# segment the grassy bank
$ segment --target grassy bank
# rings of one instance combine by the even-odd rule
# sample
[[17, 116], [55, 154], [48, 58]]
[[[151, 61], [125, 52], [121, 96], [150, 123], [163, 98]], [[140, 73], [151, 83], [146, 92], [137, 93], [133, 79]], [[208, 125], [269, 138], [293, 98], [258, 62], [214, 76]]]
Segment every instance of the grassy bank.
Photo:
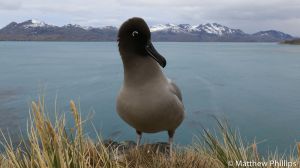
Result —
[[[199, 168], [203, 167], [207, 168], [230, 167], [288, 167], [288, 163], [282, 163], [272, 164], [272, 160], [280, 161], [285, 160], [292, 163], [291, 167], [300, 167], [295, 163], [299, 160], [300, 145], [295, 149], [295, 153], [287, 156], [274, 153], [264, 157], [259, 154], [256, 143], [248, 144], [243, 141], [238, 132], [229, 128], [227, 122], [221, 122], [217, 120], [219, 130], [211, 132], [205, 129], [200, 133], [199, 138], [194, 144], [186, 147], [177, 147], [171, 159], [167, 153], [154, 150], [150, 147], [144, 146], [137, 149], [133, 148], [124, 152], [117, 148], [111, 148], [102, 142], [100, 137], [96, 140], [92, 140], [86, 136], [82, 126], [84, 122], [74, 102], [70, 101], [70, 107], [75, 123], [73, 128], [67, 128], [65, 115], [57, 116], [53, 123], [45, 112], [45, 106], [43, 101], [32, 102], [31, 107], [31, 114], [27, 134], [23, 138], [19, 145], [15, 146], [8, 137], [4, 137], [2, 144], [5, 150], [0, 156], [0, 168], [85, 168], [113, 167], [120, 168], [126, 167], [147, 168], [165, 168], [169, 167], [180, 168]], [[264, 162], [269, 164], [266, 166], [252, 165], [255, 163], [262, 163]]]

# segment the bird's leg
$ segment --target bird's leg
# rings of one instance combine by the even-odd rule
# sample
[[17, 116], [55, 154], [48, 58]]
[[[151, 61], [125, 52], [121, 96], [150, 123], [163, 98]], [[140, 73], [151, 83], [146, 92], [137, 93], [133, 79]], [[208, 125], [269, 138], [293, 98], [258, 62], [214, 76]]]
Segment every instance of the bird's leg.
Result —
[[137, 130], [136, 131], [137, 137], [136, 144], [136, 148], [139, 148], [137, 147], [141, 144], [140, 143], [142, 136], [142, 132]]
[[172, 150], [173, 146], [173, 138], [175, 131], [171, 130], [168, 131], [169, 138], [168, 143], [169, 141], [170, 151], [169, 149], [170, 157], [172, 157], [173, 149]]

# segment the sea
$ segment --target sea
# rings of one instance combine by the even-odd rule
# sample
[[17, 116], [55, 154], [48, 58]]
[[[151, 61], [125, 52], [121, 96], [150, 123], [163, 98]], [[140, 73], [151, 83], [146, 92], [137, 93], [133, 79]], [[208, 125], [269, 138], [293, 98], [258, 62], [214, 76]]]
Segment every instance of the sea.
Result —
[[[167, 66], [163, 69], [164, 73], [178, 85], [182, 92], [186, 113], [185, 119], [175, 133], [175, 143], [179, 145], [188, 145], [200, 141], [204, 129], [208, 129], [213, 132], [218, 132], [216, 118], [229, 122], [231, 130], [238, 131], [242, 139], [249, 144], [256, 142], [259, 150], [263, 152], [277, 150], [284, 153], [294, 149], [295, 144], [300, 141], [300, 46], [286, 45], [275, 43], [185, 42], [157, 42], [153, 44], [158, 52], [166, 58]], [[70, 100], [74, 100], [78, 104], [83, 119], [85, 119], [85, 135], [94, 138], [99, 134], [104, 139], [112, 139], [118, 141], [135, 140], [135, 130], [122, 121], [116, 111], [116, 97], [123, 82], [123, 68], [118, 49], [117, 42], [0, 42], [0, 130], [8, 132], [13, 139], [17, 139], [28, 127], [31, 102], [43, 98], [45, 102], [46, 113], [50, 116], [57, 114], [65, 114], [68, 125], [72, 126], [73, 121], [69, 105]], [[142, 142], [165, 142], [168, 137], [166, 132], [152, 134], [144, 134]]]

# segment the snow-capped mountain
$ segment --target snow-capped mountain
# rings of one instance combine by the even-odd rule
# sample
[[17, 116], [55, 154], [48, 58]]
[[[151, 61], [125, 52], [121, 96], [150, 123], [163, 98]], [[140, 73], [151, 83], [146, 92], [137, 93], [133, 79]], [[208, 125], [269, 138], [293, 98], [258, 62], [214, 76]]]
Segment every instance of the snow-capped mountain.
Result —
[[235, 29], [216, 23], [207, 23], [205, 24], [194, 25], [186, 24], [161, 24], [150, 26], [150, 30], [153, 35], [153, 39], [157, 41], [217, 41], [224, 42], [222, 41], [235, 42], [275, 42], [294, 38], [291, 35], [281, 32], [275, 30], [263, 31], [258, 32], [253, 34], [248, 34], [239, 29]]
[[[157, 41], [210, 41], [255, 42], [275, 42], [292, 39], [292, 36], [275, 30], [262, 31], [252, 34], [248, 34], [239, 29], [235, 29], [224, 26], [217, 23], [209, 23], [205, 24], [194, 25], [186, 24], [161, 24], [150, 26], [150, 30], [152, 35], [152, 40]], [[57, 26], [48, 24], [42, 21], [32, 19], [20, 23], [12, 22], [0, 30], [0, 40], [13, 40], [17, 41], [19, 40], [50, 41], [115, 41], [117, 37], [118, 28], [113, 26], [98, 27], [84, 26], [76, 24], [69, 24], [62, 26]]]
[[102, 28], [86, 27], [76, 24], [69, 24], [62, 26], [57, 26], [48, 24], [44, 22], [31, 19], [33, 20], [29, 20], [19, 23], [13, 22], [9, 24], [0, 30], [0, 40], [25, 41], [84, 41], [112, 41], [116, 40], [117, 31], [117, 27], [104, 27]]
[[293, 37], [291, 35], [283, 33], [284, 32], [280, 32], [275, 30], [270, 30], [266, 31], [262, 31], [252, 34], [255, 36], [259, 36], [263, 38], [273, 38], [285, 40], [286, 39], [292, 39]]
[[173, 24], [162, 24], [151, 26], [150, 29], [151, 32], [164, 32], [183, 33], [205, 33], [219, 35], [221, 36], [226, 34], [239, 33], [243, 34], [245, 33], [238, 29], [232, 29], [222, 25], [215, 23], [208, 23], [206, 24], [195, 25], [185, 24], [177, 24], [179, 25]]

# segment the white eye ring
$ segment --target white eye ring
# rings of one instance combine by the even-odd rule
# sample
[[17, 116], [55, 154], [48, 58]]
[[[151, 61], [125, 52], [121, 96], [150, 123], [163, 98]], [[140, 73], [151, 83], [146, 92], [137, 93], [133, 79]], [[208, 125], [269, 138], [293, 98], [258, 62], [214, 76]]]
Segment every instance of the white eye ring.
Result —
[[137, 36], [139, 33], [138, 31], [133, 31], [132, 34], [133, 37]]

